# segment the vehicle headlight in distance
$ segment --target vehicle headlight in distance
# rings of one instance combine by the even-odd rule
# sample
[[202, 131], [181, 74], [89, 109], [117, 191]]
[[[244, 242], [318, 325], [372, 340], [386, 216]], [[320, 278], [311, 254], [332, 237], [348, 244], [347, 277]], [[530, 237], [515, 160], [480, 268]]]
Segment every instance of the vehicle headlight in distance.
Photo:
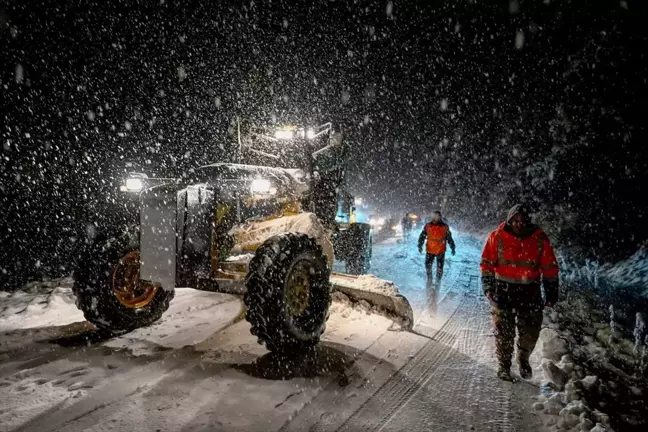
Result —
[[259, 178], [253, 180], [250, 187], [251, 193], [256, 195], [275, 194], [276, 192], [276, 188], [273, 188], [271, 183], [268, 179]]
[[126, 190], [130, 192], [136, 192], [142, 190], [144, 186], [142, 179], [138, 178], [127, 178], [125, 186], [126, 186]]

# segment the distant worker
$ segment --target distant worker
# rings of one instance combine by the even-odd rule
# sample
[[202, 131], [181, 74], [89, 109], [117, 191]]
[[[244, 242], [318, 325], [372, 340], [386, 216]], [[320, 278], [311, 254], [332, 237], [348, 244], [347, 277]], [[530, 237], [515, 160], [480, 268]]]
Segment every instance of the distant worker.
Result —
[[425, 225], [419, 237], [418, 246], [419, 253], [422, 253], [423, 244], [427, 238], [426, 249], [426, 255], [425, 266], [428, 281], [432, 281], [432, 268], [435, 258], [437, 263], [437, 269], [436, 276], [438, 280], [442, 277], [445, 258], [446, 244], [449, 244], [453, 255], [455, 255], [455, 244], [449, 227], [442, 219], [441, 213], [438, 211], [432, 212], [432, 220]]
[[411, 231], [413, 227], [413, 223], [411, 218], [410, 217], [410, 213], [406, 213], [404, 217], [401, 222], [403, 233], [404, 240], [408, 241], [410, 237]]
[[543, 305], [540, 283], [544, 286], [545, 298], [544, 306], [552, 307], [558, 299], [558, 282], [559, 270], [555, 255], [547, 235], [538, 226], [531, 223], [528, 209], [519, 203], [509, 210], [506, 221], [490, 234], [484, 248], [480, 265], [483, 290], [491, 304], [496, 340], [496, 352], [499, 363], [498, 376], [502, 380], [513, 381], [510, 374], [516, 329], [518, 333], [517, 360], [521, 377], [525, 379], [532, 377], [532, 369], [529, 363], [529, 357], [535, 347], [540, 332], [543, 319]]

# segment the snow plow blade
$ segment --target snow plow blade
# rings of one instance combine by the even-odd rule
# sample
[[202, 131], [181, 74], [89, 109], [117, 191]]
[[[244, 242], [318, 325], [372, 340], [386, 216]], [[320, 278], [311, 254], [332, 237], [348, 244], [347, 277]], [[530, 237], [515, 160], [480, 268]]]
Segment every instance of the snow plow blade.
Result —
[[398, 289], [393, 282], [380, 279], [372, 275], [367, 275], [355, 276], [337, 273], [332, 273], [330, 279], [333, 290], [341, 293], [347, 296], [351, 301], [356, 302], [363, 300], [367, 302], [372, 306], [385, 312], [391, 318], [398, 322], [401, 326], [402, 330], [407, 331], [412, 330], [414, 321], [413, 312], [411, 306], [406, 298], [400, 294]]

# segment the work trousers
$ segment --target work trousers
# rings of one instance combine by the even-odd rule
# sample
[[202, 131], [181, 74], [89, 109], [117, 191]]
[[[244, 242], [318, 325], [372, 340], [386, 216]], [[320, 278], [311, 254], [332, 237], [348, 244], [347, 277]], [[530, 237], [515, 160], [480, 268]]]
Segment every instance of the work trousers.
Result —
[[498, 282], [495, 297], [498, 305], [493, 306], [491, 311], [495, 330], [496, 346], [496, 352], [500, 366], [510, 370], [516, 332], [518, 336], [517, 353], [518, 360], [528, 360], [531, 353], [535, 347], [541, 329], [543, 318], [543, 308], [540, 284], [513, 284]]
[[437, 264], [436, 267], [436, 273], [437, 279], [441, 278], [443, 274], [443, 270], [445, 258], [445, 252], [439, 254], [432, 254], [428, 253], [426, 254], [425, 265], [427, 277], [428, 280], [432, 280], [432, 269], [435, 259]]

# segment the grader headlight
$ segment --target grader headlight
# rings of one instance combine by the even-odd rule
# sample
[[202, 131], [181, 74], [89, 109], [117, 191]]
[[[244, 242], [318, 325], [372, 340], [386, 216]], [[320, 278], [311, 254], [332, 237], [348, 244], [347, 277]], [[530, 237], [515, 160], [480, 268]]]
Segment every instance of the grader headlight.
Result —
[[146, 186], [147, 176], [141, 173], [130, 173], [127, 178], [123, 180], [123, 182], [120, 186], [120, 191], [130, 193], [138, 193], [142, 191]]
[[126, 185], [125, 185], [127, 190], [130, 191], [134, 192], [142, 190], [144, 186], [142, 179], [138, 178], [128, 178], [126, 181]]
[[253, 195], [272, 195], [276, 194], [277, 190], [273, 186], [271, 182], [267, 179], [261, 178], [256, 178], [251, 183], [250, 190]]

